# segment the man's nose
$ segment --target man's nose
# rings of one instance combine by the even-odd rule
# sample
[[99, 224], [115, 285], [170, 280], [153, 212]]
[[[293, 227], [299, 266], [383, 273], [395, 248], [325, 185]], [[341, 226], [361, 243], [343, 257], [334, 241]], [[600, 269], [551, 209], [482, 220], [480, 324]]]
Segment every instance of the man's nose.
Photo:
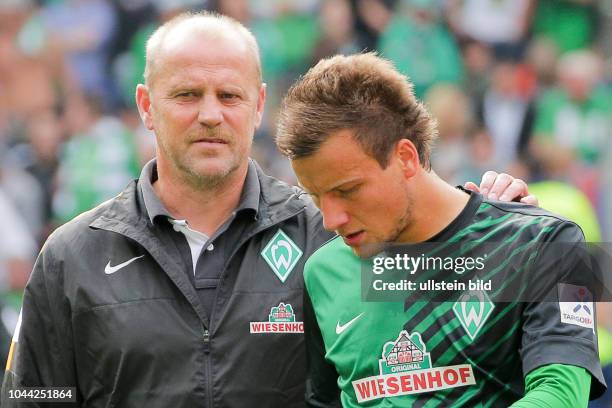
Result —
[[198, 116], [198, 121], [203, 125], [207, 127], [211, 128], [215, 127], [219, 125], [223, 122], [223, 107], [221, 103], [216, 96], [212, 95], [205, 95], [202, 99], [200, 104]]
[[323, 216], [323, 220], [324, 228], [329, 231], [335, 231], [339, 229], [349, 221], [349, 217], [343, 205], [335, 197], [322, 197], [320, 201], [320, 210]]

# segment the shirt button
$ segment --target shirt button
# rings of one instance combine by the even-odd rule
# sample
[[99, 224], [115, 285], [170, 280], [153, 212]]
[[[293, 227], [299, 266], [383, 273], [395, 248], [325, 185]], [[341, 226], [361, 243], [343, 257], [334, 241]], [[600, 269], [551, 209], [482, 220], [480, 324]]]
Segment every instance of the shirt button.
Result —
[[214, 244], [210, 244], [207, 248], [208, 251], [213, 251], [214, 249]]

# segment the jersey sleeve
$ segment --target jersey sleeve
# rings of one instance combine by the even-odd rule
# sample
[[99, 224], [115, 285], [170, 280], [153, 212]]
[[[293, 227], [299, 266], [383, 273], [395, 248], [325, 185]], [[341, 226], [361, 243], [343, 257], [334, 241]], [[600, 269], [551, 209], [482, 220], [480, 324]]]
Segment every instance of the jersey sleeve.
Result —
[[591, 273], [585, 251], [584, 237], [579, 227], [573, 223], [564, 221], [557, 224], [540, 247], [534, 267], [531, 273], [529, 285], [530, 297], [523, 310], [522, 342], [520, 352], [525, 376], [540, 367], [551, 364], [562, 364], [585, 368], [593, 378], [591, 382], [590, 398], [594, 399], [603, 394], [606, 388], [598, 356], [596, 328], [595, 303], [593, 299], [593, 280], [585, 277]]
[[15, 407], [19, 406], [38, 407], [66, 406], [66, 403], [46, 403], [42, 404], [31, 402], [25, 403], [18, 400], [9, 398], [9, 391], [22, 387], [76, 387], [77, 383], [72, 336], [70, 308], [62, 293], [59, 266], [49, 250], [43, 249], [36, 262], [30, 279], [25, 289], [21, 313], [12, 341], [0, 398], [2, 407]]
[[334, 366], [325, 359], [325, 347], [323, 341], [321, 332], [318, 326], [314, 310], [306, 287], [304, 290], [304, 324], [307, 363], [306, 402], [308, 407], [315, 408], [337, 408], [341, 407], [340, 400], [340, 391], [337, 384], [338, 374]]
[[576, 408], [587, 407], [589, 396], [588, 390], [591, 382], [591, 375], [583, 368], [558, 364], [551, 364], [536, 369], [527, 375], [525, 379], [525, 387], [526, 395], [510, 407], [513, 408]]

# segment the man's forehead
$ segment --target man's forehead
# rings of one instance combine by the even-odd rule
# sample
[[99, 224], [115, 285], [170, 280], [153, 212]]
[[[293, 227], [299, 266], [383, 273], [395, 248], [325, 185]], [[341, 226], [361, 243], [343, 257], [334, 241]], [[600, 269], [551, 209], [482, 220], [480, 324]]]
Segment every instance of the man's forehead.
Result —
[[[229, 83], [240, 83], [251, 79], [259, 84], [257, 61], [249, 50], [244, 40], [237, 40], [230, 35], [206, 32], [196, 32], [192, 35], [185, 35], [186, 32], [180, 35], [169, 34], [165, 39], [157, 54], [156, 69], [160, 73], [165, 72], [164, 76], [171, 78], [175, 77], [180, 79], [181, 87], [187, 79], [183, 73], [188, 71], [193, 77], [191, 82], [198, 83], [198, 79], [195, 75], [198, 71], [202, 74], [213, 72], [217, 75], [223, 75]], [[248, 74], [251, 70], [252, 78]]]
[[192, 19], [179, 23], [165, 34], [160, 48], [167, 51], [179, 49], [189, 45], [199, 45], [200, 48], [206, 48], [216, 46], [231, 44], [231, 48], [239, 52], [243, 52], [247, 50], [248, 46], [245, 36], [236, 29], [227, 24], [222, 23], [216, 20], [206, 20]]
[[326, 139], [313, 154], [300, 158], [293, 159], [291, 162], [300, 182], [307, 191], [312, 192], [316, 191], [323, 192], [366, 179], [380, 170], [380, 164], [374, 158], [367, 154], [360, 144], [354, 139], [354, 129], [342, 129], [330, 133]]

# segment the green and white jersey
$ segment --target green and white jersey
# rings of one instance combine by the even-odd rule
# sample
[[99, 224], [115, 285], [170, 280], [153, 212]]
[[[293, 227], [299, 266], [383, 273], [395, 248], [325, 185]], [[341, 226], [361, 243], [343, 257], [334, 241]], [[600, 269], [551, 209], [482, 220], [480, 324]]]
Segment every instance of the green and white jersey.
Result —
[[[372, 260], [358, 259], [340, 237], [335, 237], [313, 254], [305, 265], [305, 327], [310, 371], [307, 398], [312, 406], [329, 406], [338, 387], [343, 407], [507, 407], [524, 395], [524, 376], [538, 367], [557, 363], [583, 367], [592, 374], [591, 399], [603, 393], [605, 386], [598, 359], [594, 322], [593, 298], [572, 303], [570, 312], [560, 301], [526, 302], [526, 293], [503, 297], [494, 291], [472, 290], [452, 301], [415, 300], [408, 295], [405, 302], [367, 302], [362, 299], [362, 272], [371, 269]], [[500, 290], [533, 291], [540, 277], [575, 267], [570, 263], [560, 264], [552, 258], [532, 249], [540, 242], [583, 242], [582, 232], [576, 225], [538, 208], [519, 204], [483, 201], [482, 195], [472, 194], [467, 206], [454, 221], [430, 241], [440, 245], [490, 242], [488, 265], [480, 274]], [[506, 284], [522, 273], [530, 279], [529, 284]], [[582, 305], [579, 311], [574, 310], [576, 305]], [[507, 299], [495, 303], [492, 299]]]

